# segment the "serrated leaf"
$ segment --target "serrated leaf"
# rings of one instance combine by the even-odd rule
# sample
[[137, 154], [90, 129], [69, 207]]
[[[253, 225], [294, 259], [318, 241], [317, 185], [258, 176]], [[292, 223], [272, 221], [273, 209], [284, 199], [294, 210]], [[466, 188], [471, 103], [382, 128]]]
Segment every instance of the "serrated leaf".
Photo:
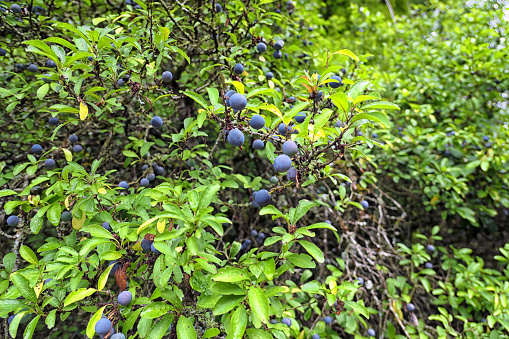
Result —
[[26, 299], [30, 301], [35, 302], [37, 301], [37, 297], [35, 292], [33, 288], [31, 286], [30, 288], [30, 283], [28, 279], [20, 273], [14, 273], [10, 275], [10, 279], [17, 288], [20, 294]]
[[359, 62], [359, 58], [352, 52], [351, 51], [346, 49], [342, 49], [342, 50], [337, 51], [333, 53], [332, 54], [332, 55], [339, 54], [347, 56]]
[[19, 251], [21, 257], [32, 264], [37, 265], [39, 264], [39, 262], [36, 255], [35, 254], [28, 246], [22, 245]]

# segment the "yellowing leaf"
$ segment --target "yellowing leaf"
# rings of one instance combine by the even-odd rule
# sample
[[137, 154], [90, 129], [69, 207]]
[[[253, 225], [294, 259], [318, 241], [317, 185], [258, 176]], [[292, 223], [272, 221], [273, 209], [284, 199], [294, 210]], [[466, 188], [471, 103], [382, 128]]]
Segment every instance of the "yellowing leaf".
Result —
[[359, 59], [354, 53], [349, 50], [345, 49], [337, 51], [333, 53], [332, 54], [332, 55], [336, 54], [340, 54], [348, 56], [353, 59], [357, 61], [358, 63]]
[[86, 118], [88, 115], [88, 107], [84, 102], [80, 102], [80, 108], [79, 113], [81, 121], [82, 120], [86, 119]]
[[66, 161], [71, 162], [73, 158], [72, 154], [69, 150], [64, 148], [63, 150], [65, 157]]
[[142, 242], [137, 242], [136, 244], [132, 246], [132, 249], [136, 251], [140, 251], [142, 250], [141, 243]]
[[282, 119], [283, 119], [283, 117], [281, 112], [275, 105], [269, 104], [271, 105], [267, 104], [259, 107], [259, 108], [270, 111], [271, 112], [275, 114]]
[[166, 222], [165, 219], [160, 219], [159, 221], [158, 219], [157, 226], [157, 230], [160, 232], [158, 233], [163, 233], [165, 229]]
[[243, 94], [244, 94], [245, 90], [244, 91], [244, 86], [241, 82], [235, 81], [226, 81], [227, 83], [231, 83], [236, 89], [238, 93]]
[[78, 230], [80, 230], [82, 227], [86, 219], [86, 214], [83, 212], [82, 211], [83, 215], [81, 219], [76, 219], [78, 218], [73, 217], [72, 221], [72, 225], [73, 229]]
[[137, 230], [137, 234], [139, 234], [153, 222], [159, 218], [155, 217], [153, 218], [151, 218], [146, 221], [141, 225], [139, 227]]
[[36, 294], [37, 298], [39, 297], [40, 293], [42, 290], [42, 288], [44, 284], [44, 282], [42, 282], [38, 284], [34, 287], [34, 290]]
[[98, 189], [98, 193], [102, 194], [106, 194], [108, 192], [103, 188], [102, 187]]

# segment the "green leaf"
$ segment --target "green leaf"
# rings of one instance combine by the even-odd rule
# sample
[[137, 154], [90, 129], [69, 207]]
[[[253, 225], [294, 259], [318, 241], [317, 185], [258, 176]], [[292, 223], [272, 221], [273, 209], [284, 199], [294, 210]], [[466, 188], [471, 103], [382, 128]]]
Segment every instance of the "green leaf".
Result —
[[45, 97], [48, 92], [50, 87], [48, 83], [44, 83], [37, 91], [37, 97], [41, 100]]
[[328, 97], [331, 99], [335, 106], [337, 106], [343, 113], [347, 113], [349, 110], [349, 106], [347, 97], [345, 93], [343, 92], [338, 92]]
[[202, 76], [206, 71], [215, 67], [219, 67], [223, 68], [225, 66], [222, 64], [212, 64], [214, 65], [210, 65], [200, 70], [200, 76]]
[[52, 329], [53, 328], [55, 324], [56, 316], [57, 309], [52, 309], [48, 314], [48, 315], [45, 320], [45, 324], [47, 325], [48, 329]]
[[352, 301], [345, 300], [344, 303], [346, 305], [344, 305], [346, 309], [353, 309], [356, 314], [360, 314], [364, 316], [365, 318], [369, 319], [369, 313], [368, 309], [364, 306], [356, 302]]
[[99, 319], [101, 319], [104, 309], [108, 306], [104, 306], [98, 310], [91, 318], [88, 323], [86, 330], [86, 334], [88, 338], [93, 338], [93, 337], [95, 333], [95, 325]]
[[312, 202], [305, 199], [299, 201], [299, 205], [295, 208], [295, 212], [292, 219], [292, 216], [290, 219], [290, 224], [295, 225], [297, 221], [301, 219], [311, 208], [317, 205], [317, 203]]
[[12, 253], [7, 253], [3, 258], [3, 264], [7, 272], [12, 272], [13, 269], [16, 261], [16, 256], [15, 254], [11, 252]]
[[193, 326], [190, 320], [186, 317], [182, 315], [179, 318], [177, 325], [177, 338], [180, 339], [197, 339], [197, 335]]
[[306, 254], [298, 254], [292, 253], [287, 256], [288, 260], [294, 265], [298, 267], [305, 268], [315, 268], [316, 264], [313, 262], [312, 257]]
[[73, 156], [71, 152], [67, 149], [65, 148], [61, 149], [63, 150], [66, 161], [71, 162], [73, 160]]
[[217, 89], [215, 88], [211, 88], [207, 87], [207, 91], [209, 95], [209, 98], [212, 104], [212, 106], [215, 106], [218, 102], [219, 97], [219, 93]]
[[21, 320], [27, 312], [21, 312], [17, 314], [16, 315], [9, 325], [9, 333], [12, 339], [14, 337], [15, 339], [19, 324]]
[[27, 326], [23, 334], [23, 339], [29, 339], [33, 338], [33, 334], [36, 328], [38, 322], [41, 316], [39, 315], [38, 314]]
[[213, 281], [226, 282], [237, 282], [250, 279], [249, 274], [247, 270], [238, 268], [230, 267], [226, 267], [228, 268], [223, 268], [219, 269], [217, 274], [213, 275], [212, 278]]
[[306, 250], [311, 256], [320, 263], [324, 263], [324, 256], [321, 250], [314, 244], [308, 241], [302, 240], [298, 241]]
[[129, 157], [135, 158], [139, 158], [139, 157], [135, 152], [128, 150], [124, 150], [123, 153], [124, 156]]
[[216, 328], [210, 328], [206, 330], [202, 336], [203, 339], [216, 337], [220, 334], [220, 330]]
[[361, 110], [374, 109], [391, 109], [400, 110], [400, 107], [397, 105], [393, 103], [385, 101], [379, 101], [377, 102], [371, 103], [361, 107]]
[[221, 315], [228, 312], [237, 306], [244, 300], [245, 296], [243, 295], [225, 295], [220, 298], [213, 309], [213, 314], [216, 315]]
[[350, 88], [347, 94], [347, 96], [352, 97], [350, 98], [354, 99], [358, 96], [368, 87], [371, 82], [369, 81], [358, 81]]
[[26, 299], [33, 302], [37, 302], [37, 297], [35, 292], [33, 288], [31, 286], [30, 288], [30, 283], [28, 279], [20, 273], [14, 273], [10, 275], [10, 279], [17, 288], [21, 295]]
[[230, 323], [230, 329], [228, 332], [227, 339], [242, 339], [244, 335], [247, 326], [247, 322], [248, 318], [245, 306], [242, 303], [231, 316]]
[[182, 91], [182, 93], [189, 97], [199, 104], [204, 108], [207, 108], [208, 105], [207, 104], [203, 97], [201, 95], [194, 92], [188, 91]]
[[269, 314], [269, 300], [260, 287], [256, 286], [249, 289], [248, 294], [248, 299], [249, 305], [254, 316], [260, 320], [264, 324], [268, 324]]
[[21, 257], [32, 264], [37, 265], [39, 264], [39, 262], [36, 255], [35, 254], [30, 248], [24, 245], [22, 245], [19, 251]]
[[16, 195], [17, 193], [15, 191], [8, 189], [3, 189], [1, 190], [0, 191], [0, 197], [3, 197], [12, 195]]
[[161, 339], [168, 330], [173, 320], [173, 315], [165, 315], [161, 320], [154, 325], [146, 337], [152, 339]]
[[363, 119], [364, 119], [377, 122], [381, 124], [382, 126], [387, 128], [391, 126], [391, 124], [386, 115], [380, 112], [374, 112], [370, 113], [359, 113], [354, 116], [350, 122], [352, 124], [357, 121]]
[[287, 216], [285, 215], [272, 205], [268, 205], [268, 206], [263, 207], [259, 212], [260, 215], [264, 215], [271, 214], [274, 216], [272, 218], [273, 220], [279, 217], [283, 218], [286, 220], [288, 220]]
[[81, 300], [95, 293], [97, 289], [89, 288], [81, 288], [77, 290], [72, 292], [64, 299], [63, 304], [64, 302], [64, 307]]
[[173, 307], [163, 302], [155, 302], [150, 304], [145, 307], [141, 314], [141, 318], [152, 319], [158, 318], [159, 317], [165, 314], [169, 311], [173, 309]]

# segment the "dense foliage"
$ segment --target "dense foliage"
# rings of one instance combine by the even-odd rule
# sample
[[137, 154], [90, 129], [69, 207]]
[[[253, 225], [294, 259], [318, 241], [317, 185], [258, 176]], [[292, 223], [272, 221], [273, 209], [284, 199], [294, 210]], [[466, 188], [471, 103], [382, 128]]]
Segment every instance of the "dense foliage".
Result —
[[475, 229], [474, 234], [503, 235], [509, 207], [507, 126], [504, 115], [509, 81], [504, 66], [507, 54], [499, 4], [432, 1], [382, 3], [374, 1], [230, 1], [118, 2], [85, 0], [75, 3], [57, 0], [52, 2], [0, 3], [1, 154], [0, 165], [1, 242], [0, 291], [1, 336], [31, 338], [341, 338], [346, 337], [427, 338], [509, 338], [509, 247], [501, 238], [482, 259], [471, 248], [459, 248], [451, 230]]

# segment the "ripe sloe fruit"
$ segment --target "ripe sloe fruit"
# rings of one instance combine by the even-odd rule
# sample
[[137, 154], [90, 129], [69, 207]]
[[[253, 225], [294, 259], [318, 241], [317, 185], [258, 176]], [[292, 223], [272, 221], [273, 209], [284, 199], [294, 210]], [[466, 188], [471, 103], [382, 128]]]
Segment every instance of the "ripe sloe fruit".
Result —
[[407, 304], [407, 310], [410, 312], [412, 312], [416, 309], [415, 308], [414, 304], [410, 303]]
[[333, 319], [329, 316], [327, 316], [324, 318], [324, 322], [328, 325], [331, 324], [332, 320]]
[[154, 116], [151, 121], [151, 125], [156, 128], [161, 128], [163, 124], [163, 119], [158, 116]]
[[124, 85], [124, 80], [122, 79], [118, 79], [117, 82], [117, 86], [119, 87], [123, 87]]
[[295, 117], [295, 121], [298, 123], [301, 123], [305, 121], [306, 117], [306, 114], [303, 112], [298, 113]]
[[235, 93], [230, 97], [229, 102], [230, 106], [234, 109], [238, 110], [242, 110], [246, 108], [247, 104], [247, 100], [245, 96], [239, 93]]
[[154, 173], [150, 173], [147, 175], [147, 179], [150, 181], [153, 181], [155, 179], [155, 175]]
[[123, 189], [128, 189], [129, 187], [128, 183], [125, 181], [121, 181], [118, 186], [119, 187]]
[[250, 236], [256, 237], [258, 234], [259, 233], [255, 230], [251, 230], [250, 234], [252, 235]]
[[31, 149], [33, 153], [37, 153], [37, 154], [42, 152], [42, 146], [38, 144], [34, 144], [31, 148]]
[[61, 215], [61, 219], [62, 221], [67, 222], [72, 220], [72, 214], [68, 211], [64, 211]]
[[271, 197], [268, 191], [264, 189], [257, 191], [254, 195], [255, 202], [260, 206], [264, 206], [268, 204], [270, 202], [271, 198]]
[[125, 335], [122, 333], [117, 333], [113, 335], [112, 335], [110, 339], [126, 339]]
[[274, 76], [272, 71], [271, 73], [270, 71], [265, 74], [267, 80], [271, 80]]
[[483, 136], [483, 138], [482, 138], [484, 142], [488, 142], [489, 140], [489, 136]]
[[18, 14], [21, 13], [21, 7], [17, 4], [13, 4], [10, 6], [10, 10], [14, 13]]
[[490, 142], [489, 142], [485, 144], [486, 149], [487, 148], [491, 148], [492, 147], [492, 143]]
[[357, 279], [361, 286], [364, 285], [364, 279], [362, 277], [358, 277]]
[[316, 96], [316, 99], [314, 100], [318, 101], [322, 99], [323, 97], [323, 91], [319, 91]]
[[28, 67], [28, 71], [29, 71], [34, 73], [38, 71], [38, 66], [35, 64], [30, 64]]
[[429, 244], [428, 246], [427, 244], [427, 249], [429, 252], [433, 252], [435, 251], [435, 247], [433, 245]]
[[278, 178], [276, 176], [272, 176], [270, 179], [270, 182], [273, 184], [277, 184], [278, 182]]
[[103, 228], [111, 232], [112, 230], [110, 225], [109, 222], [105, 221], [102, 225]]
[[56, 64], [53, 60], [49, 59], [46, 62], [46, 66], [50, 68], [55, 68], [56, 66]]
[[46, 73], [42, 78], [42, 80], [46, 83], [51, 83], [52, 81], [50, 74]]
[[146, 178], [142, 178], [140, 181], [140, 185], [143, 186], [148, 186], [149, 182], [150, 181]]
[[374, 139], [378, 138], [378, 134], [377, 133], [373, 133], [372, 135], [372, 139], [373, 137]]
[[262, 128], [265, 124], [265, 119], [263, 116], [259, 115], [255, 115], [251, 118], [250, 122], [250, 126], [255, 129], [257, 130]]
[[335, 89], [340, 87], [342, 83], [342, 81], [341, 77], [337, 76], [331, 76], [330, 79], [332, 80], [336, 80], [333, 82], [329, 82], [328, 84], [330, 87]]
[[152, 252], [158, 255], [162, 253], [156, 248], [155, 249], [154, 243], [151, 243], [151, 247], [150, 248], [151, 252]]
[[48, 159], [46, 160], [45, 161], [45, 167], [47, 168], [51, 168], [55, 166], [56, 164], [54, 160], [52, 159]]
[[1, 48], [0, 49], [0, 56], [4, 56], [8, 53], [7, 52], [5, 49]]
[[297, 178], [297, 170], [295, 168], [291, 167], [290, 167], [287, 172], [287, 178], [289, 181], [296, 182]]
[[279, 51], [283, 48], [283, 44], [281, 44], [282, 41], [281, 40], [277, 42], [274, 45], [274, 50], [275, 48], [278, 52]]
[[360, 202], [361, 206], [365, 209], [369, 207], [369, 203], [365, 200], [364, 200]]
[[73, 148], [73, 152], [78, 153], [82, 152], [83, 149], [81, 145], [74, 145]]
[[289, 102], [291, 103], [295, 103], [296, 99], [295, 96], [290, 96], [288, 99]]
[[102, 318], [96, 323], [95, 328], [95, 332], [100, 335], [104, 335], [108, 333], [112, 327], [112, 324], [110, 320], [106, 318]]
[[428, 262], [425, 264], [425, 268], [428, 269], [433, 269], [433, 267], [432, 263]]
[[261, 150], [264, 148], [264, 142], [262, 140], [258, 139], [256, 139], [255, 141], [254, 139], [252, 146], [254, 149]]
[[217, 3], [215, 5], [215, 11], [219, 13], [222, 12], [222, 8], [221, 4]]
[[57, 117], [51, 117], [49, 120], [49, 124], [55, 126], [59, 125], [59, 118]]
[[290, 318], [285, 318], [282, 320], [282, 324], [287, 325], [289, 327], [291, 327], [292, 321]]
[[312, 339], [320, 339], [320, 335], [318, 334], [313, 334], [312, 337]]
[[245, 139], [245, 138], [242, 132], [238, 129], [232, 129], [228, 134], [227, 140], [231, 145], [236, 146], [240, 146], [244, 143]]
[[278, 126], [278, 130], [279, 134], [284, 135], [285, 135], [292, 130], [292, 128], [287, 126], [286, 124], [282, 123]]
[[18, 225], [19, 221], [19, 217], [15, 215], [12, 215], [7, 218], [7, 224], [10, 226], [14, 226]]
[[275, 52], [274, 50], [273, 57], [276, 59], [281, 59], [282, 57], [282, 52], [280, 50], [276, 50]]
[[262, 241], [263, 240], [267, 237], [266, 236], [263, 232], [260, 232], [257, 237], [257, 241], [258, 240]]
[[242, 246], [241, 244], [242, 249], [246, 249], [250, 247], [252, 243], [250, 239], [246, 239], [242, 244]]
[[261, 42], [259, 43], [258, 44], [256, 48], [258, 52], [262, 53], [266, 51], [267, 49], [267, 47], [265, 43]]
[[129, 304], [132, 300], [132, 293], [129, 291], [122, 291], [118, 296], [118, 303], [125, 306]]
[[233, 69], [235, 74], [242, 74], [243, 70], [244, 72], [244, 67], [241, 63], [237, 63], [234, 67]]
[[151, 251], [151, 248], [152, 242], [146, 239], [143, 239], [141, 242], [141, 246], [143, 250], [149, 252], [147, 251]]
[[165, 169], [164, 171], [164, 167], [160, 166], [156, 166], [155, 165], [154, 170], [157, 175], [164, 175]]
[[173, 77], [172, 73], [170, 71], [166, 71], [162, 73], [162, 79], [164, 83], [170, 83], [172, 81]]
[[284, 142], [282, 148], [283, 153], [291, 157], [295, 155], [296, 154], [298, 150], [298, 146], [297, 145], [294, 141], [290, 140], [288, 140]]
[[367, 332], [369, 336], [374, 337], [376, 334], [375, 330], [370, 328]]
[[78, 142], [78, 138], [75, 134], [71, 134], [73, 135], [70, 135], [68, 139], [71, 143], [75, 143]]
[[226, 106], [230, 106], [229, 99], [232, 95], [236, 93], [234, 90], [230, 90], [226, 92], [225, 96], [225, 100]]
[[275, 170], [279, 173], [282, 173], [288, 171], [292, 164], [291, 158], [285, 154], [281, 154], [283, 155], [278, 155], [274, 160], [273, 166]]

